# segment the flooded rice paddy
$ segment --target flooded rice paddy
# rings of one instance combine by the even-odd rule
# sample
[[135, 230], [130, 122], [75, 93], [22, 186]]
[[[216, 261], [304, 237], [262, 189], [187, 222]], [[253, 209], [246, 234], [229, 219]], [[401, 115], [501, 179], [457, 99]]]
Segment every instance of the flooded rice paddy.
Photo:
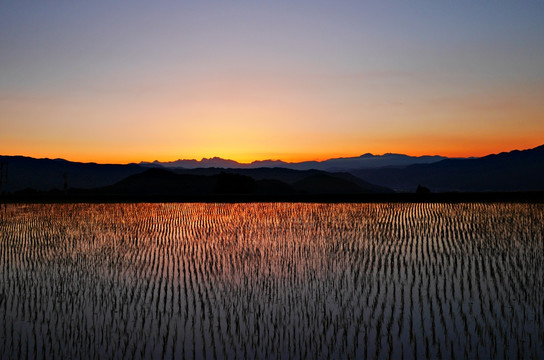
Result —
[[504, 358], [544, 358], [544, 205], [522, 204], [91, 204], [7, 205], [0, 214], [0, 358], [213, 358]]

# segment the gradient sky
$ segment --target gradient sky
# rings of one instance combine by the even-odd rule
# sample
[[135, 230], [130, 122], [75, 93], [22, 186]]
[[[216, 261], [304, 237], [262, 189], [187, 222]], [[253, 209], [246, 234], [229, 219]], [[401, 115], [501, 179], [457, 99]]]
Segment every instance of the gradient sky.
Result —
[[0, 154], [70, 159], [75, 161], [132, 162], [218, 156], [243, 161], [272, 158], [295, 161], [375, 153], [395, 152], [419, 155], [477, 156], [506, 150], [530, 148], [544, 143], [544, 1], [265, 1], [6, 1], [0, 2]]

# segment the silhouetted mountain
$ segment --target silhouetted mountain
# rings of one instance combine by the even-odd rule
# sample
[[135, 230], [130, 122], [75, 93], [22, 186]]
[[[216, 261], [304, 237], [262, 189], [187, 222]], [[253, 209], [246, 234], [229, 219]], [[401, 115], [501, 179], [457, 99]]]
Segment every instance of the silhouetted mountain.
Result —
[[[236, 168], [207, 167], [193, 169], [173, 168], [169, 171], [158, 164], [150, 164], [151, 168], [134, 164], [120, 165], [70, 162], [62, 159], [36, 159], [19, 156], [0, 156], [2, 167], [2, 191], [13, 192], [24, 190], [28, 195], [34, 190], [45, 192], [55, 189], [62, 190], [67, 189], [74, 194], [79, 189], [96, 189], [92, 191], [80, 191], [88, 196], [98, 191], [103, 194], [107, 192], [128, 195], [136, 195], [235, 194], [316, 194], [351, 194], [392, 192], [391, 188], [407, 192], [415, 192], [419, 185], [434, 193], [449, 191], [469, 192], [544, 191], [544, 145], [533, 149], [496, 154], [474, 159], [448, 159], [428, 164], [418, 164], [401, 167], [364, 168], [345, 172], [328, 172], [320, 170], [297, 170], [278, 167]], [[353, 161], [373, 161], [377, 157], [367, 154]], [[210, 163], [231, 164], [226, 160], [214, 158], [206, 160]], [[355, 158], [329, 160], [329, 164], [351, 161]], [[387, 157], [399, 157], [393, 154], [382, 155], [380, 162]], [[268, 162], [255, 162], [261, 166]], [[6, 182], [6, 163], [8, 173]]]
[[136, 164], [120, 165], [71, 162], [61, 159], [36, 159], [28, 157], [18, 156], [0, 156], [0, 161], [8, 165], [8, 174], [7, 185], [3, 184], [3, 190], [9, 192], [19, 191], [28, 188], [43, 191], [54, 189], [63, 189], [65, 181], [64, 174], [66, 174], [67, 185], [71, 188], [91, 188], [100, 187], [112, 184], [130, 175], [144, 171], [147, 169]]
[[271, 179], [264, 179], [262, 180], [258, 180], [256, 181], [258, 185], [256, 193], [260, 195], [294, 195], [300, 193], [296, 189], [282, 181]]
[[532, 149], [520, 151], [518, 150], [491, 155], [476, 159], [449, 159], [431, 164], [413, 165], [398, 169], [390, 168], [352, 170], [352, 173], [369, 181], [403, 191], [415, 191], [419, 184], [428, 188], [433, 191], [544, 191], [544, 145]]
[[375, 155], [367, 153], [358, 157], [335, 158], [322, 161], [286, 162], [279, 160], [263, 160], [257, 161], [247, 164], [239, 163], [235, 161], [223, 159], [216, 157], [209, 159], [205, 158], [201, 160], [178, 160], [171, 162], [163, 162], [155, 161], [151, 163], [145, 162], [140, 163], [142, 166], [153, 167], [161, 166], [167, 168], [182, 168], [186, 169], [205, 168], [210, 168], [251, 169], [265, 167], [277, 168], [278, 167], [297, 170], [309, 170], [313, 169], [327, 171], [346, 171], [356, 169], [371, 168], [375, 168], [387, 166], [405, 166], [413, 164], [420, 164], [437, 162], [447, 158], [440, 156], [424, 156], [416, 157], [400, 154], [395, 154], [389, 153], [382, 155]]
[[266, 195], [283, 194], [292, 194], [297, 192], [290, 186], [284, 183], [273, 180], [265, 180], [257, 181], [248, 176], [223, 172], [213, 175], [205, 175], [177, 174], [168, 170], [154, 168], [129, 177], [111, 186], [106, 187], [97, 190], [100, 194], [136, 196], [194, 196], [220, 194], [262, 194]]
[[355, 184], [365, 193], [391, 193], [395, 192], [392, 189], [382, 186], [377, 185], [366, 181], [350, 173], [344, 172], [335, 172], [331, 173], [325, 172], [329, 176], [333, 176], [337, 178], [345, 180]]
[[346, 178], [342, 178], [324, 172], [307, 176], [291, 185], [276, 179], [264, 179], [256, 180], [249, 176], [224, 171], [211, 175], [180, 174], [164, 169], [153, 168], [138, 174], [132, 175], [113, 185], [96, 190], [100, 195], [146, 196], [192, 196], [222, 194], [284, 195], [301, 194], [357, 194], [383, 192], [384, 188], [374, 186], [362, 181], [360, 182], [368, 188], [363, 188], [356, 183], [347, 179], [348, 176], [359, 182], [359, 179], [349, 174], [343, 174]]
[[348, 180], [324, 174], [316, 174], [307, 177], [294, 183], [293, 186], [300, 191], [310, 194], [357, 194], [369, 192], [360, 187], [356, 184]]
[[116, 195], [153, 196], [176, 195], [174, 196], [193, 194], [209, 194], [213, 193], [217, 180], [213, 177], [184, 174], [185, 175], [176, 174], [168, 170], [154, 168], [128, 177], [112, 185], [100, 189], [101, 193]]
[[247, 168], [260, 168], [262, 167], [269, 168], [267, 167], [274, 168], [280, 167], [285, 168], [289, 168], [290, 163], [279, 160], [256, 160], [258, 161], [254, 161], [247, 166]]
[[[348, 171], [354, 169], [388, 167], [401, 167], [413, 164], [424, 164], [437, 162], [446, 159], [446, 157], [438, 156], [421, 156], [417, 157], [400, 154], [389, 153], [382, 155], [375, 155], [368, 153], [358, 157], [354, 157], [330, 159], [319, 163], [318, 168], [322, 170], [331, 171]], [[307, 166], [314, 166], [313, 162], [309, 162]]]
[[182, 160], [182, 159], [170, 162], [160, 162], [156, 160], [150, 163], [148, 162], [141, 162], [140, 165], [148, 167], [180, 168], [205, 168], [209, 167], [224, 168], [242, 168], [247, 164], [241, 164], [233, 160], [224, 159], [217, 157], [211, 158], [204, 158], [200, 161], [193, 159]]
[[[248, 176], [256, 180], [277, 180], [292, 185], [299, 181], [312, 176], [319, 175], [325, 175], [336, 178], [345, 180], [355, 184], [360, 188], [357, 192], [360, 190], [367, 193], [387, 193], [394, 192], [390, 189], [367, 182], [349, 173], [343, 173], [337, 172], [333, 173], [317, 170], [297, 170], [281, 168], [267, 168], [245, 169], [231, 169], [209, 168], [199, 168], [197, 169], [173, 169], [171, 170], [181, 174], [206, 175], [215, 175], [224, 172]], [[334, 184], [334, 188], [329, 189], [333, 193], [341, 193], [344, 191], [341, 187], [341, 182]]]
[[[79, 163], [58, 159], [37, 159], [17, 157], [0, 157], [0, 162], [8, 164], [8, 182], [1, 187], [3, 191], [14, 192], [29, 189], [48, 191], [54, 189], [63, 190], [66, 183], [68, 189], [84, 189], [105, 188], [109, 191], [135, 195], [140, 191], [148, 195], [159, 194], [178, 194], [231, 193], [290, 194], [299, 192], [291, 186], [295, 182], [315, 174], [330, 174], [322, 171], [314, 170], [303, 171], [279, 168], [232, 169], [217, 168], [175, 169], [168, 171], [162, 167], [154, 166], [150, 168], [133, 164], [125, 165], [107, 165], [91, 163]], [[354, 183], [367, 192], [391, 192], [388, 189], [368, 183], [348, 173], [331, 173], [330, 176], [344, 179]], [[337, 183], [336, 188], [329, 189], [328, 193], [344, 193]], [[173, 171], [180, 175], [188, 175], [182, 178], [176, 177]], [[211, 179], [210, 176], [220, 176], [216, 179]]]
[[307, 170], [305, 171], [282, 168], [264, 167], [262, 168], [248, 169], [230, 168], [226, 169], [222, 168], [207, 168], [185, 169], [177, 168], [169, 170], [182, 174], [207, 175], [215, 175], [224, 172], [249, 176], [256, 180], [273, 179], [288, 183], [292, 183], [311, 175], [322, 173], [324, 172], [317, 170]]
[[231, 174], [223, 172], [216, 176], [216, 182], [214, 190], [214, 193], [223, 194], [252, 194], [257, 192], [258, 183], [252, 178], [247, 176], [236, 174]]

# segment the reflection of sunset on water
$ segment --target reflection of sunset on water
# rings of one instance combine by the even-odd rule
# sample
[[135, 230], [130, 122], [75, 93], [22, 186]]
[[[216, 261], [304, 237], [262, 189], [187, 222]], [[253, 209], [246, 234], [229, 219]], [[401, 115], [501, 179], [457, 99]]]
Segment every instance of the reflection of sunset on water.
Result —
[[293, 203], [207, 204], [141, 204], [78, 204], [6, 205], [0, 213], [0, 319], [0, 348], [15, 357], [75, 358], [82, 357], [121, 358], [296, 357], [325, 358], [435, 358], [452, 357], [487, 358], [499, 353], [526, 358], [542, 358], [544, 280], [535, 274], [543, 274], [542, 239], [544, 222], [542, 205], [518, 204], [324, 204]]

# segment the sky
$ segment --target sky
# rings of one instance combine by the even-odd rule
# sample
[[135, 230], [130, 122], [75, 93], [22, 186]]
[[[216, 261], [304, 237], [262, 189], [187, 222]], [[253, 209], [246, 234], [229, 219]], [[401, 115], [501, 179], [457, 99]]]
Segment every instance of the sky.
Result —
[[0, 1], [0, 154], [69, 159], [73, 161], [122, 163], [157, 160], [164, 161], [218, 156], [244, 162], [266, 159], [297, 161], [393, 152], [413, 155], [478, 156], [510, 150], [531, 148], [544, 143], [544, 1], [419, 1], [269, 1], [48, 1]]

